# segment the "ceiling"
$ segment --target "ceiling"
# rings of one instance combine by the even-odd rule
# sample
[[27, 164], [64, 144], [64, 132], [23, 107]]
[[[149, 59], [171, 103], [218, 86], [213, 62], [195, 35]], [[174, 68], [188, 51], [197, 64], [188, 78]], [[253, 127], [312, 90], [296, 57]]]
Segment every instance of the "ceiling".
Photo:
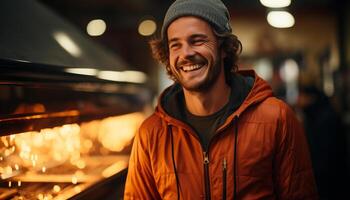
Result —
[[[143, 37], [137, 34], [137, 27], [141, 20], [147, 18], [152, 18], [156, 21], [158, 26], [161, 26], [163, 17], [167, 7], [174, 1], [170, 0], [72, 0], [38, 0], [53, 10], [58, 14], [62, 16], [79, 28], [85, 34], [86, 25], [90, 20], [98, 18], [104, 19], [107, 24], [107, 31], [101, 36], [91, 38], [93, 40], [104, 45], [115, 53], [120, 55], [125, 61], [129, 63], [132, 68], [150, 73], [153, 69], [152, 68], [155, 64], [150, 55], [147, 43], [150, 37]], [[311, 11], [316, 12], [336, 13], [339, 6], [338, 2], [343, 0], [293, 0], [288, 9], [293, 12], [307, 13]], [[232, 16], [243, 16], [254, 15], [258, 13], [263, 14], [266, 12], [266, 8], [262, 6], [258, 0], [223, 0], [229, 9]]]
[[[121, 25], [121, 27], [131, 25], [130, 22], [134, 20], [138, 21], [141, 17], [149, 15], [153, 16], [157, 20], [161, 21], [162, 18], [167, 8], [174, 0], [73, 0], [75, 1], [67, 0], [38, 0], [55, 10], [60, 14], [72, 20], [77, 22], [82, 18], [88, 17], [92, 18], [99, 17], [115, 21], [116, 25]], [[342, 0], [292, 0], [292, 3], [289, 9], [296, 10], [307, 10], [311, 8], [316, 9], [336, 9], [337, 2]], [[260, 12], [266, 9], [260, 4], [259, 0], [224, 0], [224, 2], [231, 11], [232, 14], [250, 11]]]

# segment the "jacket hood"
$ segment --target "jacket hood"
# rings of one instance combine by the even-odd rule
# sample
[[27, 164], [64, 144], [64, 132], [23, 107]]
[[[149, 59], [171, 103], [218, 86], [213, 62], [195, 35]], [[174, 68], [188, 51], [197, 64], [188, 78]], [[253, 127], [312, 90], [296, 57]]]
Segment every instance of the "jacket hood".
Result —
[[[183, 109], [176, 109], [180, 106], [184, 106], [182, 104], [184, 98], [182, 88], [180, 84], [174, 82], [174, 84], [165, 89], [159, 97], [157, 106], [155, 112], [155, 114], [159, 116], [169, 123], [177, 123], [175, 124], [184, 123], [180, 120], [180, 116], [179, 112]], [[229, 120], [234, 118], [234, 116], [238, 116], [248, 108], [248, 107], [263, 101], [267, 98], [272, 96], [273, 94], [272, 90], [268, 83], [256, 74], [254, 70], [242, 70], [235, 72], [245, 77], [250, 77], [254, 79], [253, 86], [241, 105], [228, 119]], [[167, 106], [177, 111], [176, 112], [170, 111], [172, 110], [165, 109]]]

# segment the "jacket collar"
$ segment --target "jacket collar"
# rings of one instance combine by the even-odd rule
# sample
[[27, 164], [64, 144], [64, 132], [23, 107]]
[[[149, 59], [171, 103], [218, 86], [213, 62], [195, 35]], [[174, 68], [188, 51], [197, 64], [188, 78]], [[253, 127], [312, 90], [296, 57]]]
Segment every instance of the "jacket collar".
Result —
[[[180, 117], [182, 113], [178, 113], [184, 109], [177, 109], [181, 106], [184, 106], [183, 100], [183, 96], [182, 87], [178, 83], [174, 83], [174, 84], [165, 89], [158, 99], [158, 104], [155, 113], [169, 123], [173, 123], [178, 125], [182, 125], [186, 126], [184, 122], [182, 122]], [[234, 116], [238, 116], [242, 113], [250, 106], [261, 102], [272, 95], [272, 90], [268, 83], [260, 77], [252, 70], [242, 70], [237, 72], [239, 74], [243, 76], [249, 76], [254, 79], [254, 83], [252, 88], [246, 97], [241, 105], [232, 115], [228, 117], [225, 124], [233, 120]]]

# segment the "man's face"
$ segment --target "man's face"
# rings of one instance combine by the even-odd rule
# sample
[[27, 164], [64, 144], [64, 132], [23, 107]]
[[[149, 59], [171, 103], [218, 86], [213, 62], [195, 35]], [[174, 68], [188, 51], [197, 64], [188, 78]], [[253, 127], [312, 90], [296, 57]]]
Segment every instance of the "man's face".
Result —
[[221, 58], [221, 54], [219, 51], [219, 47], [216, 35], [215, 36], [211, 27], [207, 22], [199, 18], [187, 16], [189, 17], [182, 17], [172, 22], [167, 30], [169, 53], [169, 62], [171, 71], [177, 80], [186, 90], [193, 91], [200, 91], [202, 92], [210, 88], [217, 80], [220, 74], [223, 73]]

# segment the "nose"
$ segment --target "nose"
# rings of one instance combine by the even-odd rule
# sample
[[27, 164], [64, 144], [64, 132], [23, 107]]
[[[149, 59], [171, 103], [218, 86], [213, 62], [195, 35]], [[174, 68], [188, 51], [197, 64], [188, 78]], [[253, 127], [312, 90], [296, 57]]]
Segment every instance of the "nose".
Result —
[[190, 44], [186, 44], [182, 45], [181, 53], [181, 57], [184, 59], [188, 58], [189, 57], [193, 57], [195, 54], [195, 52], [193, 48]]

